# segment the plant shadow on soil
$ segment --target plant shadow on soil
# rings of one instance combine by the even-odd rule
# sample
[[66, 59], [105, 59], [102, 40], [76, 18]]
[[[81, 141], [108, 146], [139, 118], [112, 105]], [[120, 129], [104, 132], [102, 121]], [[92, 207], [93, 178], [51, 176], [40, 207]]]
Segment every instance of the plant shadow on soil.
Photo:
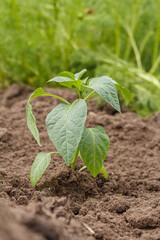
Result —
[[[30, 185], [29, 178], [29, 174], [31, 165], [37, 153], [41, 151], [49, 152], [55, 150], [47, 135], [45, 124], [45, 117], [60, 101], [50, 97], [40, 97], [32, 101], [33, 111], [36, 117], [43, 148], [38, 147], [26, 126], [25, 113], [26, 102], [31, 92], [29, 88], [23, 87], [15, 84], [7, 89], [0, 91], [0, 150], [1, 154], [0, 165], [0, 240], [26, 240], [31, 239], [46, 240], [78, 239], [95, 240], [127, 240], [129, 239], [156, 240], [160, 239], [160, 123], [160, 113], [156, 113], [151, 119], [147, 120], [139, 118], [135, 113], [125, 112], [121, 114], [116, 114], [109, 110], [109, 115], [104, 107], [100, 110], [95, 108], [96, 100], [92, 99], [88, 101], [88, 116], [86, 124], [87, 127], [93, 127], [99, 125], [103, 126], [110, 138], [111, 143], [109, 153], [104, 163], [109, 173], [109, 179], [105, 180], [101, 174], [94, 178], [85, 170], [79, 173], [78, 170], [84, 165], [80, 159], [75, 171], [65, 165], [64, 161], [60, 156], [56, 155], [53, 157], [50, 165], [42, 178], [35, 188]], [[76, 94], [64, 89], [46, 89], [46, 91], [59, 95], [71, 102], [76, 98]]]

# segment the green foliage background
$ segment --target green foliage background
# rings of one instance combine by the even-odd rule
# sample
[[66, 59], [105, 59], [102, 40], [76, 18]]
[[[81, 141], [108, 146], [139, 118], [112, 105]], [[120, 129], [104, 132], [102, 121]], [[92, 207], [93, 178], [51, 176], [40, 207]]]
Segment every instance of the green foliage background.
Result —
[[30, 0], [26, 1], [16, 0], [2, 0], [0, 6], [0, 87], [4, 87], [15, 82], [22, 82], [36, 87], [44, 85], [47, 80], [53, 77], [61, 71], [66, 70], [77, 72], [84, 68], [87, 68], [90, 76], [99, 76], [106, 74], [130, 89], [133, 93], [133, 97], [129, 106], [133, 110], [137, 111], [140, 115], [146, 116], [156, 111], [160, 110], [160, 0], [91, 0], [86, 1], [84, 0]]

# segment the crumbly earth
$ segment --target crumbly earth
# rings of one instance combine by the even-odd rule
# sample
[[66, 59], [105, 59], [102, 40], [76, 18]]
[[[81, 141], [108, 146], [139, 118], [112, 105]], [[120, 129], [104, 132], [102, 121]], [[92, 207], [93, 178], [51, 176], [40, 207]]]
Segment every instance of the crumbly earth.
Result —
[[[97, 125], [104, 127], [110, 138], [111, 143], [109, 153], [104, 163], [110, 177], [106, 181], [101, 174], [94, 179], [87, 170], [79, 173], [78, 169], [84, 165], [79, 159], [76, 171], [65, 165], [64, 160], [57, 155], [52, 156], [52, 160], [50, 165], [42, 178], [36, 187], [32, 186], [29, 181], [30, 168], [33, 161], [38, 152], [43, 151], [48, 152], [56, 150], [47, 136], [45, 124], [45, 117], [60, 101], [51, 97], [39, 97], [32, 101], [33, 111], [36, 117], [41, 139], [42, 148], [39, 147], [33, 138], [26, 125], [25, 112], [26, 103], [32, 89], [16, 85], [13, 85], [7, 89], [0, 91], [0, 240], [26, 240], [30, 239], [35, 240], [110, 240], [133, 240], [137, 239], [148, 240], [160, 240], [160, 113], [156, 113], [151, 119], [147, 120], [139, 118], [135, 113], [127, 112], [120, 114], [110, 110], [108, 115], [105, 108], [98, 110], [95, 106], [97, 100], [90, 100], [88, 103], [88, 116], [86, 124], [87, 127], [93, 127]], [[76, 93], [72, 93], [65, 89], [46, 89], [46, 91], [59, 95], [71, 102], [76, 98]]]

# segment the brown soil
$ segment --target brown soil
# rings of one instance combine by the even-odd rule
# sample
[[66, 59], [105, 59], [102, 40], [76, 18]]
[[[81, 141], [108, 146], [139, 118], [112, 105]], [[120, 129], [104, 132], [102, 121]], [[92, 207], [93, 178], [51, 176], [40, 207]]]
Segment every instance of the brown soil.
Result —
[[[125, 112], [122, 114], [107, 114], [106, 110], [97, 110], [95, 107], [96, 101], [91, 99], [88, 103], [88, 112], [87, 127], [93, 127], [96, 125], [100, 125], [104, 127], [110, 138], [111, 144], [108, 156], [104, 164], [108, 171], [109, 175], [109, 179], [105, 180], [101, 174], [95, 179], [85, 170], [79, 174], [78, 169], [84, 164], [79, 160], [76, 172], [66, 166], [62, 158], [58, 156], [54, 156], [50, 165], [38, 185], [34, 188], [29, 181], [29, 174], [31, 165], [37, 153], [41, 151], [49, 152], [55, 150], [47, 135], [45, 124], [45, 117], [50, 110], [60, 102], [58, 100], [50, 97], [40, 97], [32, 101], [33, 110], [37, 119], [37, 124], [40, 131], [41, 142], [44, 148], [39, 148], [26, 126], [25, 113], [26, 102], [32, 90], [21, 87], [17, 85], [14, 85], [9, 88], [0, 92], [1, 97], [0, 102], [0, 206], [0, 240], [70, 240], [84, 240], [132, 240], [136, 239], [149, 240], [160, 240], [160, 113], [158, 113], [148, 121], [140, 118], [135, 113]], [[46, 90], [64, 97], [69, 101], [73, 101], [77, 95], [67, 90], [57, 89], [48, 89]]]

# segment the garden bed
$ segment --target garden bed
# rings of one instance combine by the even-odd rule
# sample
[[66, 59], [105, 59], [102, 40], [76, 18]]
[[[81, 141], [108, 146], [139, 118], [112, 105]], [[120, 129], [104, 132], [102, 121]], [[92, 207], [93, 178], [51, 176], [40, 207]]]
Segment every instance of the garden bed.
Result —
[[[17, 85], [13, 85], [5, 90], [0, 90], [0, 240], [29, 240], [27, 239], [38, 240], [69, 240], [67, 239], [78, 240], [82, 239], [89, 240], [130, 240], [128, 239], [156, 240], [160, 239], [160, 113], [155, 114], [150, 120], [141, 119], [136, 114], [129, 112], [125, 112], [121, 114], [115, 113], [110, 110], [108, 115], [104, 107], [102, 110], [95, 109], [96, 100], [88, 100], [88, 108], [87, 127], [103, 126], [110, 138], [111, 143], [109, 153], [104, 163], [109, 175], [109, 179], [105, 180], [101, 174], [96, 178], [93, 178], [87, 170], [79, 173], [78, 169], [84, 165], [80, 160], [75, 171], [65, 165], [64, 161], [61, 157], [54, 155], [49, 167], [40, 181], [35, 188], [29, 183], [29, 174], [32, 163], [37, 153], [41, 151], [50, 152], [55, 150], [47, 134], [45, 123], [45, 118], [52, 108], [56, 106], [60, 101], [51, 97], [40, 97], [33, 101], [33, 111], [36, 117], [41, 139], [42, 150], [37, 144], [30, 133], [26, 125], [25, 109], [27, 100], [31, 92], [30, 88], [24, 88]], [[71, 102], [76, 98], [76, 94], [64, 89], [47, 89], [47, 91], [61, 96]]]

